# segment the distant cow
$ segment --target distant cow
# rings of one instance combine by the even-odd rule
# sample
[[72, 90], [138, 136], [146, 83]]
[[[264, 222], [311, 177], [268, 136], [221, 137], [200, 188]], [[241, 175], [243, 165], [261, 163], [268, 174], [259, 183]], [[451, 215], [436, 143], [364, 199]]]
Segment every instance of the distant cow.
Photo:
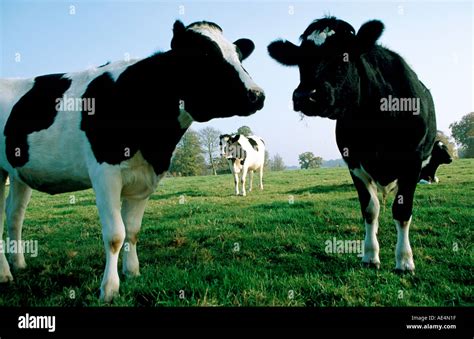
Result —
[[231, 171], [234, 176], [235, 194], [239, 196], [239, 174], [241, 174], [242, 196], [246, 196], [246, 190], [245, 186], [247, 174], [250, 170], [249, 191], [252, 191], [254, 171], [259, 171], [260, 182], [259, 186], [263, 191], [263, 173], [265, 158], [265, 145], [263, 139], [256, 136], [232, 135], [225, 134], [220, 136], [220, 144], [222, 156], [228, 159]]
[[438, 184], [439, 180], [435, 175], [438, 168], [441, 164], [449, 164], [452, 162], [452, 158], [448, 151], [448, 147], [441, 141], [435, 141], [431, 155], [428, 163], [422, 170], [420, 176], [420, 180], [429, 183], [434, 182]]
[[333, 17], [327, 17], [311, 23], [301, 36], [301, 45], [297, 46], [288, 41], [275, 41], [268, 46], [269, 54], [283, 65], [299, 65], [301, 82], [293, 94], [294, 109], [307, 115], [325, 117], [336, 120], [336, 140], [340, 151], [349, 168], [352, 179], [357, 190], [366, 231], [363, 262], [371, 266], [379, 267], [378, 219], [380, 206], [376, 188], [387, 189], [394, 185], [398, 186], [392, 209], [398, 236], [396, 248], [396, 271], [413, 271], [415, 267], [409, 239], [409, 228], [411, 221], [414, 194], [422, 167], [428, 162], [436, 135], [436, 125], [434, 104], [430, 93], [414, 72], [399, 55], [376, 43], [385, 28], [382, 22], [374, 20], [363, 24], [357, 34], [351, 24]]
[[[216, 117], [247, 116], [263, 108], [264, 92], [253, 81], [240, 62], [250, 55], [254, 48], [253, 42], [245, 38], [231, 43], [225, 38], [219, 25], [208, 22], [197, 22], [185, 27], [179, 20], [174, 23], [171, 50], [139, 60], [116, 62], [82, 72], [45, 75], [30, 79], [0, 79], [0, 126], [3, 131], [0, 140], [0, 207], [4, 206], [4, 184], [8, 174], [12, 183], [7, 201], [6, 216], [10, 240], [20, 241], [25, 210], [31, 195], [31, 188], [53, 194], [93, 188], [100, 217], [106, 256], [106, 265], [101, 287], [101, 298], [108, 302], [119, 292], [118, 256], [124, 242], [128, 245], [123, 254], [123, 272], [131, 277], [139, 274], [139, 264], [136, 249], [137, 238], [147, 200], [154, 191], [158, 182], [168, 168], [175, 147], [193, 120], [204, 122]], [[5, 255], [0, 253], [0, 282], [13, 280]], [[13, 268], [25, 268], [24, 254], [15, 253], [12, 258]]]

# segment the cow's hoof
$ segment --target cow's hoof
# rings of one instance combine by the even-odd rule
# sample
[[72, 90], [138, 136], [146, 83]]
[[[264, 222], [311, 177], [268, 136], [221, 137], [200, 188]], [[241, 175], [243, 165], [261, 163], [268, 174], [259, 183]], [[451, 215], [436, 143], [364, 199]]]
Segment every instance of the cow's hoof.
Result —
[[135, 269], [137, 270], [124, 270], [123, 272], [124, 276], [128, 278], [132, 278], [140, 276], [140, 274], [139, 269]]
[[245, 197], [247, 194], [245, 193], [240, 194]]
[[410, 272], [414, 272], [415, 268], [415, 266], [412, 254], [411, 255], [411, 251], [409, 254], [401, 255], [396, 258], [396, 264], [395, 271], [399, 271], [403, 272], [405, 271]]
[[380, 270], [380, 262], [362, 262], [363, 267], [367, 268], [374, 269], [374, 268], [378, 270], [379, 268]]
[[15, 270], [22, 270], [26, 268], [27, 267], [26, 263], [24, 259], [20, 259], [18, 260], [13, 260], [12, 262], [12, 266], [14, 269]]
[[4, 274], [0, 274], [0, 283], [7, 283], [13, 281], [13, 277], [11, 273], [7, 272], [9, 273]]
[[105, 303], [110, 303], [114, 300], [113, 299], [118, 297], [119, 295], [118, 289], [117, 291], [111, 291], [105, 292], [101, 289], [100, 297], [100, 301], [101, 301]]
[[106, 303], [110, 303], [114, 300], [113, 299], [119, 296], [119, 284], [111, 282], [107, 283], [109, 284], [104, 284], [101, 286], [100, 295], [100, 300]]

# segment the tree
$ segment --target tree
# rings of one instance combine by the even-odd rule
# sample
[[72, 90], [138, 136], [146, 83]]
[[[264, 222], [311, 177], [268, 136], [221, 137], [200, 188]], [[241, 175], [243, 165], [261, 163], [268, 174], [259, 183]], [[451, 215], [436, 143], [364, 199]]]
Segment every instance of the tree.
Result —
[[269, 166], [271, 171], [281, 171], [287, 169], [282, 157], [278, 154], [278, 153], [274, 155], [270, 162], [270, 166]]
[[319, 168], [322, 164], [323, 159], [321, 157], [317, 157], [311, 152], [305, 152], [299, 155], [299, 163], [301, 167], [301, 169], [304, 169]]
[[271, 162], [270, 155], [268, 151], [269, 150], [265, 150], [264, 157], [264, 170], [270, 170]]
[[442, 141], [448, 148], [448, 150], [450, 154], [452, 157], [456, 157], [457, 153], [455, 145], [445, 133], [439, 130], [437, 132], [436, 140]]
[[205, 168], [205, 161], [203, 155], [203, 151], [201, 147], [198, 133], [190, 129], [184, 135], [177, 146], [170, 165], [170, 172], [174, 174], [185, 176], [201, 175]]
[[199, 135], [201, 145], [208, 158], [209, 166], [211, 167], [213, 175], [217, 175], [216, 160], [217, 156], [216, 155], [219, 151], [219, 137], [222, 133], [218, 130], [211, 127], [207, 127], [200, 130]]
[[249, 128], [251, 127], [246, 126], [242, 126], [237, 130], [237, 134], [242, 134], [240, 135], [248, 136], [253, 135], [253, 133], [251, 129]]
[[453, 123], [449, 126], [451, 130], [451, 134], [454, 139], [459, 146], [460, 150], [460, 156], [467, 158], [474, 158], [474, 112], [471, 112], [462, 117], [461, 121]]

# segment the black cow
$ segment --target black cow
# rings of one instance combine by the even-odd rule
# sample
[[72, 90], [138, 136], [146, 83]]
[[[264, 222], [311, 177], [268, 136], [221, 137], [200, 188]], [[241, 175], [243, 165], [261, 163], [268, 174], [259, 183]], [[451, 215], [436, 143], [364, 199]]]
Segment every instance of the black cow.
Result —
[[381, 21], [374, 20], [363, 24], [357, 33], [351, 25], [334, 17], [326, 17], [311, 23], [301, 36], [301, 43], [298, 47], [289, 41], [276, 40], [268, 46], [269, 54], [280, 63], [290, 66], [299, 65], [301, 82], [293, 94], [294, 109], [306, 115], [325, 117], [336, 120], [336, 140], [340, 151], [349, 168], [351, 176], [358, 193], [366, 230], [363, 262], [371, 266], [380, 267], [379, 250], [377, 235], [380, 204], [377, 195], [377, 187], [387, 189], [399, 185], [392, 209], [398, 236], [396, 251], [396, 271], [413, 271], [415, 267], [409, 240], [409, 228], [411, 220], [414, 194], [421, 171], [431, 153], [436, 134], [436, 124], [434, 106], [430, 93], [414, 72], [398, 54], [376, 43], [385, 28]]
[[[196, 22], [186, 27], [178, 20], [174, 25], [170, 50], [139, 60], [124, 60], [81, 72], [40, 76], [33, 79], [0, 79], [0, 127], [3, 131], [0, 140], [0, 207], [4, 207], [4, 185], [8, 174], [11, 180], [6, 216], [10, 240], [20, 241], [24, 213], [31, 195], [31, 187], [52, 194], [94, 188], [101, 222], [106, 255], [106, 265], [101, 287], [101, 298], [109, 302], [119, 290], [118, 257], [123, 244], [123, 273], [129, 276], [139, 275], [139, 264], [136, 249], [137, 239], [146, 203], [169, 165], [175, 147], [193, 120], [204, 122], [213, 118], [237, 115], [247, 116], [263, 108], [264, 91], [255, 84], [240, 62], [251, 54], [254, 48], [253, 42], [247, 39], [240, 39], [232, 43], [225, 38], [219, 25], [208, 22]], [[0, 282], [7, 282], [13, 279], [4, 253], [0, 253]], [[25, 268], [23, 252], [13, 254], [12, 263], [14, 268]], [[0, 212], [0, 241], [3, 231], [3, 218]]]
[[420, 179], [430, 183], [434, 182], [438, 184], [439, 180], [435, 175], [438, 168], [441, 164], [449, 164], [452, 162], [452, 158], [450, 154], [447, 146], [441, 141], [436, 141], [434, 144], [431, 156], [428, 163], [422, 170], [420, 175]]

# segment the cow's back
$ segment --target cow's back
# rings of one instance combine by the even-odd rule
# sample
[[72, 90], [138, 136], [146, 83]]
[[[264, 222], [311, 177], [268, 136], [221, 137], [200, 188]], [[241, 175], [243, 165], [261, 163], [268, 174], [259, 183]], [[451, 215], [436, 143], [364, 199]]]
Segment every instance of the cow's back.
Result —
[[[92, 68], [87, 71], [38, 77], [31, 79], [0, 79], [0, 127], [3, 132], [0, 137], [0, 167], [9, 172], [10, 176], [19, 178], [33, 188], [49, 193], [59, 193], [85, 189], [91, 187], [90, 175], [89, 170], [96, 162], [88, 140], [84, 132], [80, 129], [83, 106], [77, 105], [92, 80], [108, 71], [115, 79], [132, 62], [121, 62], [98, 68]], [[63, 107], [58, 107], [59, 99], [63, 99]], [[96, 98], [86, 98], [91, 101]], [[47, 100], [40, 100], [46, 96]]]

